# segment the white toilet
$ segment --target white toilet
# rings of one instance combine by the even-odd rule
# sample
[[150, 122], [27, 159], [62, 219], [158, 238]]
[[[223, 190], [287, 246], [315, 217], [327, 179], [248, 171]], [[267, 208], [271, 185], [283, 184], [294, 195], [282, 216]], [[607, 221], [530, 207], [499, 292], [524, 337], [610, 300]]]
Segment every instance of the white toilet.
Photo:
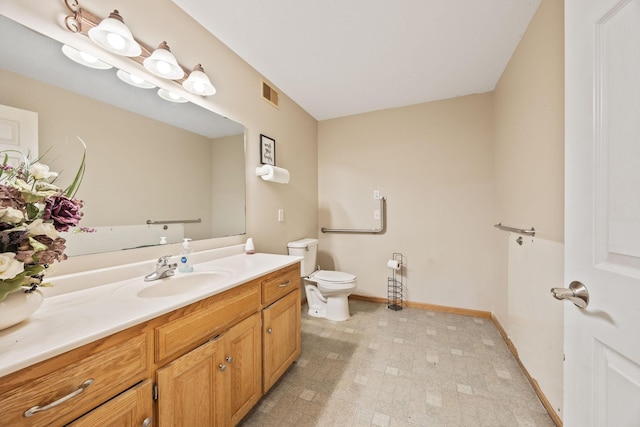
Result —
[[300, 256], [304, 258], [301, 263], [301, 275], [303, 279], [309, 312], [311, 316], [337, 321], [347, 320], [350, 316], [349, 312], [348, 297], [356, 288], [356, 276], [345, 272], [325, 270], [315, 270], [316, 266], [318, 239], [306, 238], [288, 243], [288, 251], [290, 255]]

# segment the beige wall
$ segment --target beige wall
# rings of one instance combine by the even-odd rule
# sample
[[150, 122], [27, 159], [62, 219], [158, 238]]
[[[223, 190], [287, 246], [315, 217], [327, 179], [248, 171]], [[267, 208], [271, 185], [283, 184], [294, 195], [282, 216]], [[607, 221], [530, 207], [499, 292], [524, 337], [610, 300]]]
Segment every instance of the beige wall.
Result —
[[[277, 110], [260, 98], [260, 74], [183, 12], [171, 0], [142, 0], [134, 2], [114, 0], [109, 2], [81, 2], [81, 6], [87, 7], [93, 13], [105, 17], [115, 8], [119, 10], [136, 37], [146, 44], [154, 46], [166, 39], [179, 61], [187, 67], [202, 62], [218, 91], [216, 95], [205, 99], [190, 95], [191, 100], [246, 126], [247, 236], [218, 239], [194, 244], [195, 249], [241, 243], [249, 236], [253, 237], [258, 251], [278, 253], [287, 253], [286, 244], [289, 240], [306, 235], [314, 236], [317, 231], [317, 122], [283, 93], [280, 97], [280, 106]], [[63, 1], [45, 2], [37, 0], [8, 0], [1, 3], [0, 12], [39, 31], [75, 46], [91, 43], [85, 38], [68, 32], [61, 24], [67, 12]], [[179, 244], [161, 248], [127, 251], [126, 257], [120, 254], [78, 257], [61, 264], [57, 272], [79, 271], [109, 264], [156, 258], [168, 250], [179, 251]], [[267, 183], [255, 176], [255, 168], [259, 163], [259, 136], [262, 132], [276, 140], [278, 166], [290, 169], [291, 181], [289, 185]], [[285, 211], [285, 222], [278, 223], [277, 211], [281, 208]], [[121, 59], [124, 68], [139, 67], [127, 59]]]
[[[536, 237], [562, 243], [564, 230], [564, 45], [563, 0], [544, 0], [538, 10], [498, 84], [495, 91], [495, 149], [494, 153], [495, 183], [494, 222], [523, 228], [536, 227]], [[507, 323], [507, 233], [494, 233], [493, 246], [495, 254], [494, 261], [495, 304], [493, 310], [501, 321]]]
[[319, 124], [319, 227], [358, 228], [376, 228], [371, 214], [377, 205], [372, 199], [372, 190], [380, 190], [388, 199], [388, 232], [381, 236], [324, 234], [320, 236], [320, 260], [324, 268], [334, 267], [357, 274], [359, 280], [357, 293], [379, 297], [386, 297], [386, 270], [383, 263], [394, 252], [402, 252], [407, 258], [407, 300], [491, 311], [507, 324], [507, 234], [492, 227], [497, 222], [524, 228], [535, 226], [537, 237], [561, 243], [563, 239], [563, 2], [556, 0], [544, 0], [494, 92], [324, 121]]
[[520, 359], [539, 386], [556, 414], [561, 418], [563, 393], [563, 306], [550, 296], [549, 288], [563, 285], [564, 127], [564, 101], [563, 0], [543, 0], [494, 91], [495, 111], [495, 140], [494, 163], [495, 167], [494, 222], [523, 228], [536, 227], [535, 239], [527, 238], [521, 246], [514, 242], [518, 235], [496, 230], [493, 236], [494, 272], [493, 312], [518, 350]]
[[339, 228], [373, 228], [378, 223], [372, 219], [377, 204], [373, 199], [373, 191], [378, 190], [387, 198], [388, 230], [382, 235], [322, 234], [320, 241], [320, 263], [323, 268], [335, 268], [355, 274], [358, 278], [357, 294], [379, 297], [387, 297], [387, 277], [390, 273], [385, 264], [395, 251], [406, 256], [406, 299], [410, 301], [484, 310], [491, 310], [491, 254], [493, 182], [493, 111], [491, 94], [482, 94], [323, 121], [319, 125], [319, 226]]
[[536, 228], [536, 236], [558, 242], [563, 242], [564, 170], [564, 97], [563, 0], [545, 0], [541, 4], [529, 27], [502, 76], [495, 90], [495, 166], [496, 184], [495, 217], [504, 223]]

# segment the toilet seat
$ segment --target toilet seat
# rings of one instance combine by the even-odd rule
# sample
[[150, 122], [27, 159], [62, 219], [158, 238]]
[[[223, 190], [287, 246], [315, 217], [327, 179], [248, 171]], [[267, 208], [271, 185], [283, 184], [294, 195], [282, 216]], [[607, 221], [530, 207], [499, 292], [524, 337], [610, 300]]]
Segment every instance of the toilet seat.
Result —
[[328, 291], [331, 290], [345, 290], [352, 287], [356, 280], [356, 276], [352, 274], [342, 272], [342, 271], [323, 270], [319, 270], [310, 274], [309, 278], [318, 284], [319, 287]]
[[339, 271], [323, 270], [318, 270], [310, 275], [309, 278], [313, 280], [319, 281], [329, 285], [334, 284], [345, 284], [354, 282], [356, 280], [356, 276], [352, 274]]

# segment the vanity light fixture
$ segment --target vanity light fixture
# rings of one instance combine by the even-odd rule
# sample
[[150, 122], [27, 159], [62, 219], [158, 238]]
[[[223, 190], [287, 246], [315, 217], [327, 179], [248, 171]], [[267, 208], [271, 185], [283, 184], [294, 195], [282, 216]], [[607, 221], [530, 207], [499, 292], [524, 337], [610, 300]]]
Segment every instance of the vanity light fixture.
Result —
[[207, 96], [214, 95], [216, 91], [215, 87], [211, 83], [209, 77], [205, 73], [203, 68], [201, 64], [197, 64], [191, 72], [186, 80], [182, 84], [185, 89], [194, 94], [199, 95]]
[[100, 60], [92, 55], [86, 53], [67, 45], [63, 45], [61, 49], [64, 55], [75, 62], [84, 66], [96, 69], [106, 70], [112, 68], [112, 66]]
[[188, 102], [188, 100], [175, 93], [170, 91], [163, 88], [158, 89], [158, 95], [165, 100], [168, 101], [176, 103], [183, 103]]
[[144, 67], [153, 74], [163, 78], [174, 80], [180, 79], [184, 77], [184, 71], [175, 58], [166, 42], [164, 40], [153, 53], [147, 58], [143, 62]]
[[148, 82], [142, 78], [134, 74], [129, 73], [123, 70], [118, 70], [116, 74], [119, 79], [128, 84], [135, 87], [146, 89], [151, 89], [156, 87], [156, 86]]
[[103, 48], [113, 53], [124, 56], [131, 57], [139, 56], [142, 52], [142, 48], [134, 38], [130, 30], [124, 23], [123, 19], [117, 10], [114, 10], [109, 16], [101, 21], [99, 25], [88, 30], [88, 35], [91, 40]]
[[[164, 41], [154, 50], [134, 37], [117, 10], [113, 11], [108, 18], [102, 19], [96, 15], [80, 7], [78, 0], [64, 0], [66, 7], [72, 13], [64, 18], [64, 23], [67, 29], [74, 33], [79, 33], [87, 36], [97, 44], [109, 52], [129, 57], [154, 75], [174, 82], [183, 85], [184, 89], [196, 95], [207, 96], [214, 95], [217, 91], [199, 63], [185, 79], [185, 68], [179, 64], [169, 47]], [[124, 74], [118, 73], [120, 78], [129, 84], [133, 84]], [[178, 102], [186, 102], [185, 98], [179, 97], [182, 101]]]

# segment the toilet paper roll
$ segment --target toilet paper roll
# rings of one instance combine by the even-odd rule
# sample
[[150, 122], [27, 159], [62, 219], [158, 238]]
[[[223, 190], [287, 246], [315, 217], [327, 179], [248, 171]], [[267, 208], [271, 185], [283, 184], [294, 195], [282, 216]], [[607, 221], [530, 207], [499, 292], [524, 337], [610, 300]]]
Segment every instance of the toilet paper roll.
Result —
[[256, 175], [260, 176], [263, 180], [272, 182], [281, 183], [285, 184], [289, 182], [290, 177], [289, 170], [270, 165], [264, 165], [256, 168]]
[[387, 267], [393, 270], [399, 270], [401, 266], [401, 263], [397, 260], [391, 259], [387, 261]]

